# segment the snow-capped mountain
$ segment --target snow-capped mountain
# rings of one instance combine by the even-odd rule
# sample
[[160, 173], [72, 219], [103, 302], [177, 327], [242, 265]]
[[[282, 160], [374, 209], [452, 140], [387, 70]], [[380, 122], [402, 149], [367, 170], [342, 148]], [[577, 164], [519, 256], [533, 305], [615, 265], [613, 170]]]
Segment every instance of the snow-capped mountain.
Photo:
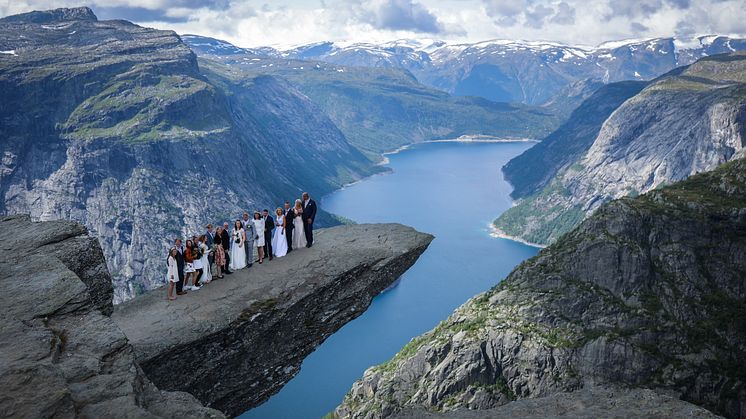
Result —
[[569, 84], [579, 80], [592, 79], [606, 83], [624, 80], [647, 80], [657, 77], [678, 66], [688, 64], [704, 56], [746, 49], [746, 40], [719, 36], [703, 36], [687, 42], [674, 38], [661, 38], [607, 42], [594, 47], [566, 45], [552, 42], [496, 40], [467, 44], [456, 44], [432, 40], [400, 40], [378, 44], [370, 43], [339, 43], [327, 42], [310, 44], [271, 53], [288, 58], [318, 60], [347, 66], [388, 67], [402, 68], [411, 72], [423, 83], [457, 95], [475, 95], [498, 101], [516, 101], [531, 104], [544, 103]]
[[234, 54], [250, 54], [275, 58], [318, 61], [349, 67], [375, 67], [403, 69], [409, 71], [422, 83], [458, 96], [477, 96], [500, 102], [519, 102], [536, 105], [552, 100], [572, 83], [588, 79], [605, 83], [626, 80], [649, 80], [660, 76], [676, 67], [689, 64], [704, 56], [746, 50], [746, 40], [714, 35], [700, 37], [687, 41], [674, 38], [657, 38], [606, 42], [594, 47], [565, 45], [560, 43], [536, 41], [492, 40], [476, 43], [459, 44], [429, 39], [412, 40], [408, 39], [379, 43], [318, 42], [281, 50], [270, 47], [254, 48], [240, 48], [221, 40], [191, 35], [183, 35], [190, 46], [204, 55], [224, 56]]
[[188, 44], [192, 50], [203, 55], [228, 56], [231, 55], [242, 55], [247, 54], [261, 56], [274, 57], [282, 55], [279, 51], [271, 47], [242, 48], [223, 40], [199, 35], [185, 34], [181, 36], [182, 40]]

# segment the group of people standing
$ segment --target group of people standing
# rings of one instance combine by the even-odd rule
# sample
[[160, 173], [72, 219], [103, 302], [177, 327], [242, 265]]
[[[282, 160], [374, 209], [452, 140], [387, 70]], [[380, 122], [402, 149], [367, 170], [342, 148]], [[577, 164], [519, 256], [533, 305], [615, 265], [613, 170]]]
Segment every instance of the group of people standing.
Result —
[[[283, 257], [294, 249], [313, 246], [313, 225], [317, 209], [315, 201], [311, 199], [308, 193], [304, 192], [301, 199], [297, 199], [293, 205], [288, 201], [274, 211], [274, 218], [266, 208], [262, 212], [254, 211], [252, 218], [247, 211], [230, 226], [226, 221], [213, 232], [213, 224], [206, 225], [206, 233], [186, 240], [185, 247], [180, 238], [175, 239], [174, 246], [170, 249], [167, 259], [168, 300], [175, 300], [177, 295], [184, 295], [189, 290], [198, 290], [205, 284], [241, 269], [252, 266], [254, 262], [263, 263], [266, 258]], [[257, 258], [254, 257], [254, 249], [257, 249]]]

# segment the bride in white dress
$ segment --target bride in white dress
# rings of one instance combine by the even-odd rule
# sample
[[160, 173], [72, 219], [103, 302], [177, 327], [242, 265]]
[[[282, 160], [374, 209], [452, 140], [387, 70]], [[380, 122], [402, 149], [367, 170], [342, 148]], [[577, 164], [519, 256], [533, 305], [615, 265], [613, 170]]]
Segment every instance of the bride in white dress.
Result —
[[295, 216], [293, 221], [294, 229], [293, 227], [292, 248], [294, 249], [298, 249], [306, 247], [307, 243], [305, 235], [304, 225], [302, 217], [303, 211], [302, 203], [300, 199], [296, 199], [295, 204], [294, 210]]
[[275, 257], [282, 257], [286, 255], [288, 247], [287, 244], [285, 224], [285, 217], [281, 208], [278, 207], [275, 212], [276, 214], [276, 227], [272, 241], [272, 247]]
[[212, 281], [211, 265], [209, 261], [209, 253], [210, 251], [206, 243], [206, 236], [202, 235], [199, 239], [199, 245], [202, 252], [202, 256], [201, 260], [203, 267], [203, 274], [199, 281], [202, 283], [208, 283]]
[[244, 248], [246, 239], [240, 220], [237, 220], [234, 224], [234, 228], [231, 236], [230, 259], [230, 270], [237, 270], [245, 268], [247, 264], [245, 250]]

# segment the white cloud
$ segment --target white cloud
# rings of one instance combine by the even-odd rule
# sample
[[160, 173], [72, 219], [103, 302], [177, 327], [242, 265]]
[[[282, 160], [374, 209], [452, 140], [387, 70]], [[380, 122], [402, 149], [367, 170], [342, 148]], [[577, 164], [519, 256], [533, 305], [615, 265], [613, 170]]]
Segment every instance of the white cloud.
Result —
[[[175, 30], [180, 33], [195, 33], [224, 39], [241, 46], [277, 45], [286, 46], [326, 40], [341, 41], [374, 41], [424, 37], [469, 42], [495, 38], [537, 40], [547, 40], [576, 44], [595, 44], [614, 39], [714, 33], [733, 35], [746, 35], [746, 9], [742, 0], [649, 0], [635, 1], [613, 0], [379, 0], [280, 0], [275, 2], [235, 0], [86, 0], [101, 18], [128, 18], [142, 25]], [[0, 0], [0, 16], [28, 11], [80, 5], [80, 0]]]

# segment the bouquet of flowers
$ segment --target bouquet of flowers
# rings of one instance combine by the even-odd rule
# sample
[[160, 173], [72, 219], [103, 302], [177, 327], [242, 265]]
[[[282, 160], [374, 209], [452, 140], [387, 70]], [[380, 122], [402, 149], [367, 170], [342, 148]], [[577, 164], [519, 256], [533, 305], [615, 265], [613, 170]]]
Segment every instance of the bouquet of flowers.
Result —
[[202, 249], [198, 246], [193, 248], [193, 255], [194, 259], [199, 259], [203, 256]]

